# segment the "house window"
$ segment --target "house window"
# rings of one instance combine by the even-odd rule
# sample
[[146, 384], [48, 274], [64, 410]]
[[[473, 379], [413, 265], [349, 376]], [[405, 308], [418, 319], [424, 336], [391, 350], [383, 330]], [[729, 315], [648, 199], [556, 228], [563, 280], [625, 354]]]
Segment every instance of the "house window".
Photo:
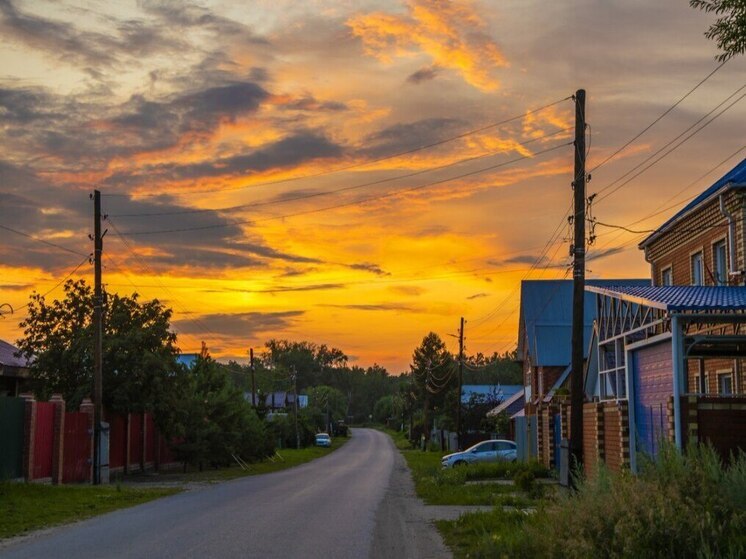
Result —
[[721, 373], [717, 375], [718, 381], [718, 390], [719, 394], [724, 395], [733, 395], [733, 380], [732, 373], [728, 372], [729, 373]]
[[691, 276], [692, 280], [691, 284], [697, 286], [704, 285], [703, 252], [699, 252], [691, 255]]
[[715, 285], [727, 285], [727, 268], [726, 243], [724, 239], [723, 241], [718, 242], [713, 245], [713, 265], [715, 277]]
[[672, 267], [669, 267], [663, 270], [661, 276], [661, 285], [668, 286], [673, 285]]

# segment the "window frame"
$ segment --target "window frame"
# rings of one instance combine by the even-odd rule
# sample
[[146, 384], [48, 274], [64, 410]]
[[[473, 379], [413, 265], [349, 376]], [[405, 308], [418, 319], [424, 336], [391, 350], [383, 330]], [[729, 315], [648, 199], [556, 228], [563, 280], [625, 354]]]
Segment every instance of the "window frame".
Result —
[[[711, 246], [712, 250], [712, 268], [716, 286], [728, 286], [728, 258], [727, 235], [714, 241]], [[723, 263], [722, 261], [723, 271], [723, 277], [721, 281], [718, 266], [718, 260], [716, 260], [717, 250], [720, 246], [722, 247]]]
[[[704, 250], [701, 246], [700, 248], [690, 253], [689, 261], [690, 275], [690, 285], [695, 286], [704, 286], [705, 284]], [[700, 279], [699, 283], [695, 283], [695, 267], [694, 265], [695, 257], [699, 257], [699, 273]]]
[[[661, 276], [660, 280], [661, 282], [661, 286], [673, 285], [673, 265], [669, 263], [669, 265], [661, 269]], [[670, 283], [666, 283], [666, 276], [667, 272], [669, 275]]]

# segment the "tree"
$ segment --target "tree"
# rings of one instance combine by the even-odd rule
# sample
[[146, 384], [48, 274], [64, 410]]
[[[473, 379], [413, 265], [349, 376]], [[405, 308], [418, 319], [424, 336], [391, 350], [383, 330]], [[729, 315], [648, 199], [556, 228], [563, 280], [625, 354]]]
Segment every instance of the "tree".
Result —
[[[129, 297], [116, 294], [108, 296], [104, 306], [103, 366], [104, 404], [110, 409], [122, 412], [150, 410], [167, 391], [176, 370], [176, 335], [170, 331], [171, 310], [166, 308], [157, 300], [141, 302], [136, 293]], [[19, 324], [24, 330], [24, 336], [17, 343], [23, 355], [32, 361], [31, 373], [35, 383], [37, 395], [44, 398], [55, 392], [61, 392], [71, 407], [77, 407], [82, 398], [92, 393], [93, 375], [93, 291], [84, 280], [68, 280], [64, 286], [65, 298], [48, 303], [41, 294], [32, 294], [28, 305], [27, 318]]]
[[719, 16], [715, 23], [711, 25], [705, 33], [706, 38], [716, 41], [717, 46], [722, 52], [716, 59], [723, 62], [738, 54], [743, 54], [746, 50], [746, 0], [690, 0], [690, 6]]
[[338, 389], [328, 386], [313, 387], [308, 389], [308, 407], [310, 413], [321, 421], [316, 420], [317, 427], [324, 430], [328, 428], [329, 422], [333, 422], [340, 419], [345, 419], [348, 404], [346, 396]]
[[268, 439], [264, 425], [239, 389], [235, 387], [227, 369], [208, 357], [199, 357], [193, 369], [181, 371], [177, 389], [179, 397], [170, 410], [175, 416], [170, 423], [176, 426], [174, 450], [179, 459], [191, 464], [199, 465], [201, 470], [205, 462], [213, 465], [225, 465], [231, 463], [234, 455], [250, 460], [261, 458], [274, 450]]
[[431, 332], [423, 338], [420, 345], [414, 350], [410, 367], [413, 382], [417, 389], [418, 400], [422, 403], [423, 415], [423, 429], [425, 433], [429, 432], [431, 422], [429, 414], [431, 406], [435, 413], [442, 406], [445, 393], [456, 381], [455, 369], [453, 359], [442, 340], [436, 333]]

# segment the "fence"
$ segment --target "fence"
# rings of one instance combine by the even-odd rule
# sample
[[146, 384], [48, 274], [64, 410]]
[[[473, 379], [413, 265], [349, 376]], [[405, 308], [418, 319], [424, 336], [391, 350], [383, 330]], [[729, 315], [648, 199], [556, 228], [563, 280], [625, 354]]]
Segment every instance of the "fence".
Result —
[[[78, 411], [66, 411], [64, 400], [57, 394], [48, 402], [36, 402], [30, 394], [19, 398], [0, 397], [0, 479], [23, 478], [29, 481], [50, 481], [54, 483], [74, 483], [91, 482], [93, 473], [93, 404], [86, 398]], [[104, 413], [104, 419], [110, 423], [109, 470], [128, 472], [177, 464], [165, 438], [159, 434], [151, 413], [121, 415]]]

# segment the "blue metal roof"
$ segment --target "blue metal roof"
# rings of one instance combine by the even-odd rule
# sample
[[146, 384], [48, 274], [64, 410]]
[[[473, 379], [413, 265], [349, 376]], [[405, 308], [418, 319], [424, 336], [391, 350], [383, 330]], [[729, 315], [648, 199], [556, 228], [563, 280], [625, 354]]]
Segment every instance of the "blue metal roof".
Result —
[[629, 301], [670, 312], [697, 311], [746, 311], [746, 288], [729, 286], [649, 286], [645, 287], [633, 286], [609, 286], [603, 287], [589, 286], [585, 288], [588, 293], [594, 292]]
[[[532, 365], [543, 366], [567, 366], [571, 359], [572, 287], [572, 280], [524, 280], [521, 285], [521, 321], [527, 335]], [[595, 297], [590, 293], [586, 293], [584, 303], [584, 351], [586, 355], [593, 322], [596, 317]], [[650, 279], [617, 279], [609, 280], [591, 279], [586, 281], [586, 285], [607, 286], [627, 285], [650, 286]], [[519, 334], [519, 356], [522, 349], [522, 338]]]
[[726, 186], [730, 185], [744, 187], [746, 186], [746, 157], [742, 161], [678, 212], [659, 227], [651, 234], [642, 241], [639, 246], [644, 247], [672, 224], [717, 193]]

